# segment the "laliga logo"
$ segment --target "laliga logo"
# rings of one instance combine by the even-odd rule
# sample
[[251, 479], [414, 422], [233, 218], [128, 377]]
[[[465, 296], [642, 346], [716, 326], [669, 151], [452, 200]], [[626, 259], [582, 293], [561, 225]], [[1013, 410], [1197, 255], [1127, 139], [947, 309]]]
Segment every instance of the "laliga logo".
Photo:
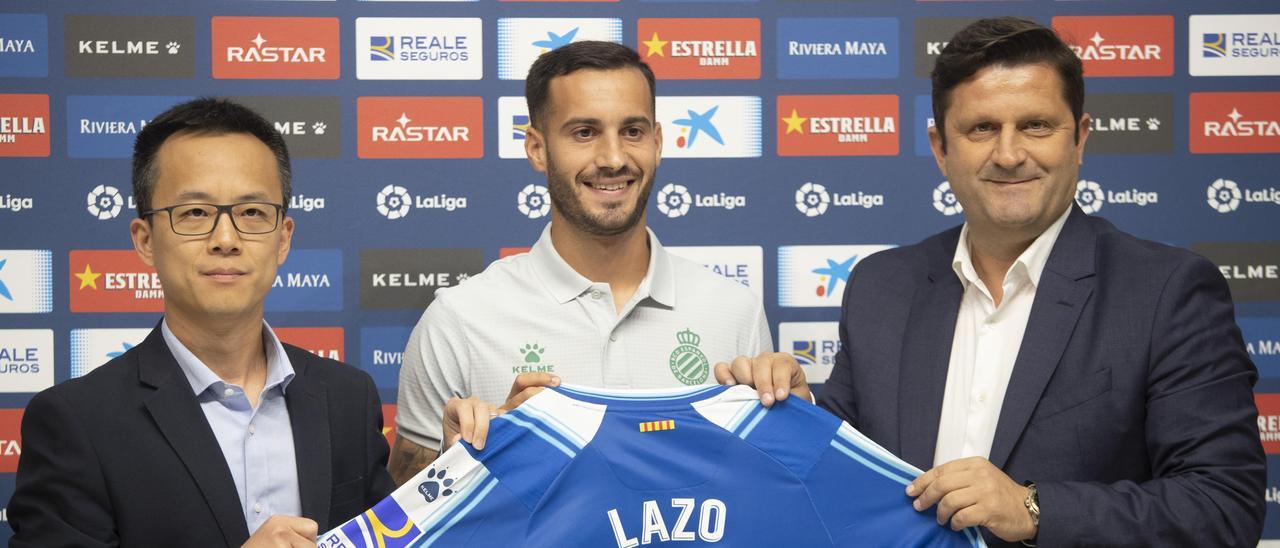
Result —
[[657, 199], [657, 206], [659, 211], [670, 218], [676, 218], [687, 214], [692, 202], [692, 198], [686, 186], [669, 183], [662, 188], [659, 193]]
[[1104, 201], [1104, 194], [1099, 184], [1095, 182], [1081, 179], [1077, 185], [1076, 202], [1086, 214], [1094, 214], [1102, 208]]
[[829, 206], [830, 202], [830, 196], [823, 185], [806, 181], [796, 192], [795, 197], [795, 204], [797, 209], [807, 217], [812, 217], [819, 216], [825, 213]]
[[1239, 206], [1242, 196], [1241, 191], [1237, 183], [1231, 180], [1218, 178], [1207, 188], [1207, 202], [1209, 206], [1220, 213], [1227, 213], [1236, 210]]
[[949, 181], [944, 181], [933, 190], [933, 205], [935, 209], [946, 216], [952, 216], [963, 212], [963, 207], [958, 201], [954, 193], [951, 188]]
[[379, 213], [392, 220], [399, 219], [405, 217], [409, 211], [411, 206], [411, 200], [405, 187], [389, 184], [380, 191], [377, 196], [377, 209]]
[[517, 207], [520, 213], [530, 219], [537, 219], [548, 215], [551, 207], [548, 191], [545, 186], [532, 184], [528, 184], [519, 193], [517, 199]]
[[108, 220], [117, 217], [123, 207], [123, 199], [116, 187], [107, 185], [97, 185], [87, 196], [87, 209], [89, 213], [99, 220]]

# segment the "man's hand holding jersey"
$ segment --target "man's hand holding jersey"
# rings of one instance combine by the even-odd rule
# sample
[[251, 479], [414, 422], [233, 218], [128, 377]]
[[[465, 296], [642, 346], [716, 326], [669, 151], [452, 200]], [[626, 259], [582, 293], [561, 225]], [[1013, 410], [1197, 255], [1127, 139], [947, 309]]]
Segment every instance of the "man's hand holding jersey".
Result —
[[[482, 450], [487, 439], [490, 419], [515, 408], [548, 386], [559, 386], [560, 377], [546, 373], [525, 373], [517, 376], [506, 401], [498, 407], [477, 397], [453, 398], [446, 404], [444, 415], [444, 449], [446, 450], [461, 439]], [[767, 352], [755, 357], [740, 356], [731, 362], [720, 362], [715, 365], [714, 372], [717, 382], [726, 385], [742, 384], [756, 389], [764, 406], [769, 407], [793, 394], [812, 402], [812, 396], [802, 370], [790, 353]]]

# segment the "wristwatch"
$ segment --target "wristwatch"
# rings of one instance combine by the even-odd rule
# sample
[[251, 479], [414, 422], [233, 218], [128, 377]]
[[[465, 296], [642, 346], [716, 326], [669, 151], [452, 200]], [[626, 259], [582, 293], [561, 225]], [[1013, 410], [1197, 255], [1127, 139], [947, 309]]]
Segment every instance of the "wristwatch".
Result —
[[1038, 534], [1038, 528], [1040, 517], [1040, 511], [1038, 497], [1038, 492], [1034, 482], [1027, 482], [1026, 485], [1028, 492], [1024, 500], [1024, 505], [1028, 512], [1033, 524], [1037, 529], [1037, 535], [1022, 541], [1023, 546], [1035, 547]]

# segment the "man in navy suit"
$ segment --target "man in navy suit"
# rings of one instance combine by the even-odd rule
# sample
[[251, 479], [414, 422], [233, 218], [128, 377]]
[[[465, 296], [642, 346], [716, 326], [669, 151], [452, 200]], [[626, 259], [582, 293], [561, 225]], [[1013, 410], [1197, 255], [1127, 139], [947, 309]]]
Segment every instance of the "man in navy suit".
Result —
[[314, 546], [317, 529], [329, 530], [377, 502], [392, 490], [378, 394], [370, 377], [360, 370], [279, 342], [263, 318], [265, 297], [289, 251], [294, 223], [286, 214], [290, 196], [290, 164], [284, 140], [266, 119], [243, 107], [225, 100], [201, 99], [174, 107], [151, 121], [136, 139], [133, 182], [139, 217], [130, 224], [135, 251], [146, 264], [154, 266], [164, 288], [165, 318], [141, 344], [85, 376], [40, 392], [28, 405], [21, 425], [24, 444], [9, 510], [13, 547], [206, 546]]
[[938, 520], [953, 527], [982, 526], [992, 544], [1021, 541], [1045, 544], [1242, 546], [1256, 544], [1263, 524], [1266, 465], [1258, 434], [1252, 389], [1257, 373], [1244, 348], [1226, 282], [1211, 262], [1190, 252], [1135, 238], [1072, 205], [1091, 118], [1083, 112], [1082, 63], [1052, 30], [1023, 19], [980, 20], [958, 33], [940, 55], [932, 75], [935, 128], [929, 129], [933, 154], [964, 210], [965, 224], [913, 245], [873, 254], [856, 266], [846, 289], [840, 326], [841, 347], [819, 403], [894, 453], [927, 471], [906, 488], [918, 510], [937, 505]]

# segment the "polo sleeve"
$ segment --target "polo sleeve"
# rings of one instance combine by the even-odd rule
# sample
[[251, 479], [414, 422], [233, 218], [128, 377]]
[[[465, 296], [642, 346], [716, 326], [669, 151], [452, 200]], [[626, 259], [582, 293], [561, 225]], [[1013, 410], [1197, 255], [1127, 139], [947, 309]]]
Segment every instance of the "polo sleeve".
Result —
[[411, 333], [405, 350], [399, 380], [396, 421], [399, 435], [416, 444], [431, 449], [439, 448], [443, 432], [443, 414], [445, 405], [453, 396], [466, 397], [470, 392], [466, 384], [465, 370], [469, 362], [462, 327], [445, 294], [441, 293], [427, 309]]

